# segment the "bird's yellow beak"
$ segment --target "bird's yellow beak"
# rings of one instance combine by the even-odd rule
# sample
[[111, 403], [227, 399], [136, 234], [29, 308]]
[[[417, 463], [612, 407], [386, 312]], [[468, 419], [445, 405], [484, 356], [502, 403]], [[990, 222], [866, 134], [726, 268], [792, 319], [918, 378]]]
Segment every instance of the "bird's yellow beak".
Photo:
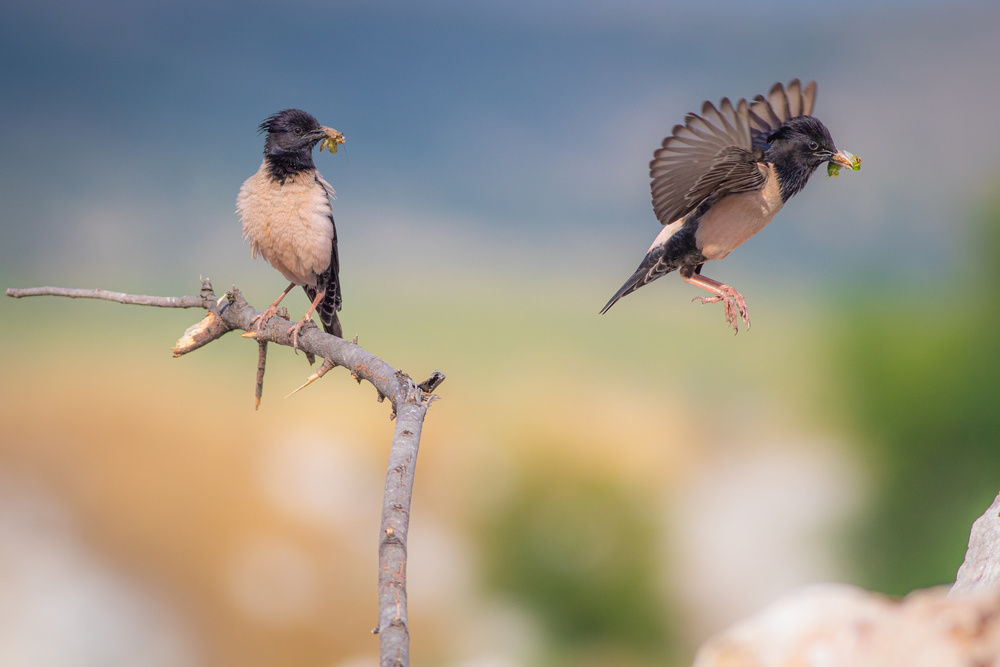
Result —
[[331, 154], [336, 154], [338, 150], [338, 146], [344, 144], [346, 140], [342, 133], [332, 128], [323, 125], [321, 128], [325, 134], [325, 139], [322, 140], [320, 144], [320, 151], [322, 151], [324, 146], [326, 146]]

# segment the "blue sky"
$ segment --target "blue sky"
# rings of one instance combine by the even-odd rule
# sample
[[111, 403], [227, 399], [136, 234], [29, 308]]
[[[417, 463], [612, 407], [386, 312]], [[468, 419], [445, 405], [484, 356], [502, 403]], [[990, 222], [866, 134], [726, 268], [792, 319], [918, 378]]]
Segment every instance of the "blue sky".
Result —
[[318, 165], [340, 194], [335, 208], [346, 263], [381, 252], [417, 262], [440, 250], [440, 263], [502, 271], [513, 262], [521, 272], [579, 271], [609, 279], [609, 294], [628, 275], [659, 228], [649, 206], [648, 161], [665, 134], [706, 99], [752, 96], [795, 76], [821, 82], [816, 114], [830, 127], [838, 146], [863, 156], [863, 171], [827, 181], [819, 174], [770, 227], [726, 261], [752, 272], [779, 265], [797, 280], [826, 279], [861, 272], [908, 275], [933, 273], [960, 263], [970, 216], [998, 176], [1000, 138], [991, 119], [1000, 99], [996, 68], [1000, 60], [1000, 8], [990, 3], [919, 2], [701, 3], [696, 6], [657, 2], [212, 3], [42, 2], [0, 8], [0, 121], [5, 132], [0, 177], [3, 274], [22, 281], [125, 280], [150, 271], [176, 282], [203, 272], [237, 283], [250, 266], [232, 207], [239, 185], [260, 163], [259, 121], [280, 108], [300, 106], [347, 135], [346, 154], [318, 157]]

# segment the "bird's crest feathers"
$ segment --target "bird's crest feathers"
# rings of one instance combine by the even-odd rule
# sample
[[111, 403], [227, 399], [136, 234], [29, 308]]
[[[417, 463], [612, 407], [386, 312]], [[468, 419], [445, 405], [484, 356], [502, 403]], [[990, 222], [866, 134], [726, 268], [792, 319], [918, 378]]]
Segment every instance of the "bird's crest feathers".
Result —
[[273, 114], [264, 120], [258, 127], [258, 134], [264, 134], [279, 131], [287, 131], [294, 125], [304, 128], [314, 128], [320, 126], [316, 118], [307, 112], [297, 109], [286, 109]]

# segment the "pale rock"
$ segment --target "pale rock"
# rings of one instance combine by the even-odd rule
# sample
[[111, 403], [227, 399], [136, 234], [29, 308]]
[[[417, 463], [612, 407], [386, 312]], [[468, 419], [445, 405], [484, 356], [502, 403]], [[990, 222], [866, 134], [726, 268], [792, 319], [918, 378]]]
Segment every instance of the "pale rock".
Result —
[[696, 654], [694, 667], [1000, 667], [1000, 495], [972, 528], [968, 551], [954, 586], [915, 591], [901, 600], [842, 584], [811, 585], [797, 590], [707, 641]]
[[956, 582], [952, 588], [952, 595], [983, 591], [1000, 591], [1000, 493], [989, 508], [973, 525], [965, 561], [959, 569]]

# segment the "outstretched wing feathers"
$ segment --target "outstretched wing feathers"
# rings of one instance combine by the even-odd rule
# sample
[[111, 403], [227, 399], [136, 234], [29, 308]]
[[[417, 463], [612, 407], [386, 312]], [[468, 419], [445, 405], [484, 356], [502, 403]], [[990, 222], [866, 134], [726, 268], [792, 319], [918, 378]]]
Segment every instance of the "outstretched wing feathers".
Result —
[[817, 85], [815, 81], [811, 81], [803, 88], [799, 79], [794, 79], [785, 87], [780, 83], [774, 83], [766, 98], [759, 94], [749, 106], [753, 143], [754, 147], [763, 147], [767, 142], [767, 138], [791, 118], [803, 115], [811, 115], [815, 104]]
[[731, 146], [723, 150], [718, 156], [711, 169], [700, 177], [695, 186], [693, 191], [700, 201], [714, 192], [725, 193], [745, 192], [762, 187], [767, 179], [764, 173], [759, 169], [756, 158], [752, 152], [742, 148]]
[[734, 106], [728, 98], [724, 98], [718, 108], [710, 102], [705, 102], [700, 114], [688, 114], [683, 125], [675, 126], [650, 163], [651, 189], [654, 211], [662, 224], [669, 224], [694, 210], [709, 194], [720, 188], [727, 192], [736, 192], [731, 187], [744, 188], [748, 182], [760, 184], [757, 180], [759, 173], [753, 159], [748, 106], [742, 99]]
[[666, 225], [685, 216], [698, 207], [709, 195], [742, 192], [763, 185], [763, 176], [756, 164], [761, 151], [767, 144], [767, 138], [792, 117], [811, 114], [816, 101], [816, 81], [811, 81], [803, 87], [799, 79], [792, 79], [786, 87], [776, 82], [766, 96], [758, 95], [750, 104], [744, 98], [734, 105], [728, 98], [723, 98], [718, 107], [707, 101], [701, 106], [701, 114], [688, 113], [683, 125], [676, 125], [649, 162], [650, 190], [653, 196], [653, 210], [661, 223]]
[[[790, 117], [790, 106], [788, 96], [783, 88], [779, 85], [774, 85], [770, 90], [768, 96], [768, 101], [775, 112], [780, 118], [786, 118]], [[790, 83], [788, 93], [794, 88]], [[792, 83], [797, 83], [797, 79], [796, 81]]]

